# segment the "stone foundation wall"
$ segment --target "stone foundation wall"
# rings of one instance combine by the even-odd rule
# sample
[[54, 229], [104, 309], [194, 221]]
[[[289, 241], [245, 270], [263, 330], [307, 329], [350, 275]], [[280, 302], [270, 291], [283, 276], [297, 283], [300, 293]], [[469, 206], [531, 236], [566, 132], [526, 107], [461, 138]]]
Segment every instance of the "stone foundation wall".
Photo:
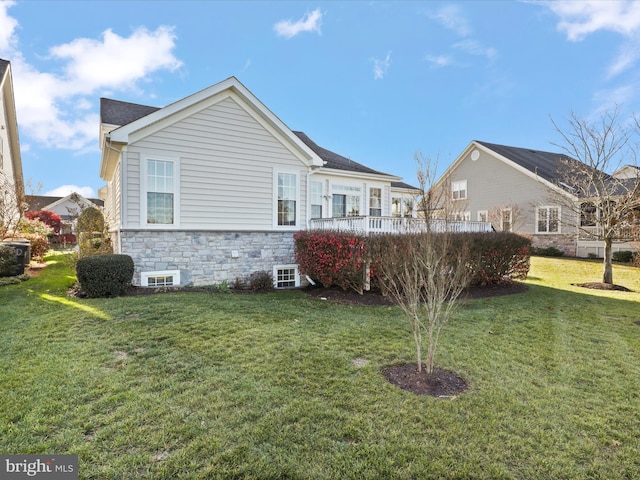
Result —
[[564, 252], [565, 255], [575, 257], [576, 255], [576, 240], [575, 235], [535, 235], [531, 236], [533, 248], [545, 248], [554, 247]]
[[230, 283], [237, 278], [245, 278], [255, 272], [264, 270], [272, 274], [274, 265], [284, 265], [295, 264], [293, 232], [228, 232], [206, 231], [163, 231], [129, 230], [121, 232], [121, 252], [132, 257], [135, 264], [134, 285], [141, 285], [141, 272], [172, 270], [180, 270], [181, 284], [197, 286], [219, 284], [225, 281]]

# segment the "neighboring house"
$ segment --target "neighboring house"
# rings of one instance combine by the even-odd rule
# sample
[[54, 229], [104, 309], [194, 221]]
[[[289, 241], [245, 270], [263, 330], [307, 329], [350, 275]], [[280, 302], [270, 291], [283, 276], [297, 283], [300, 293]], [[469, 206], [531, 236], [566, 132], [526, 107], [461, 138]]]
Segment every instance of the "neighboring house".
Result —
[[13, 85], [10, 61], [0, 59], [0, 237], [14, 233], [10, 231], [5, 232], [5, 227], [16, 223], [20, 215], [24, 198], [24, 185], [19, 141], [17, 120], [14, 97]]
[[302, 229], [327, 227], [322, 219], [345, 218], [359, 222], [360, 230], [382, 228], [382, 223], [369, 222], [371, 216], [380, 219], [415, 215], [416, 189], [401, 182], [401, 178], [372, 169], [318, 146], [303, 133], [291, 130], [236, 78], [232, 77], [163, 108], [152, 107], [101, 98], [101, 158], [100, 177], [108, 183], [99, 192], [105, 203], [104, 211], [116, 252], [131, 255], [135, 264], [134, 284], [145, 286], [214, 284], [246, 277], [257, 270], [272, 273], [277, 287], [299, 286], [301, 281], [295, 261], [293, 234]]
[[[437, 182], [437, 186], [450, 191], [449, 197], [459, 217], [474, 220], [491, 221], [497, 231], [511, 231], [531, 237], [533, 247], [556, 247], [568, 255], [585, 257], [590, 254], [603, 257], [603, 242], [583, 234], [597, 225], [586, 225], [582, 218], [578, 219], [575, 212], [562, 207], [568, 201], [558, 201], [562, 196], [571, 202], [581, 202], [571, 194], [571, 188], [565, 184], [567, 164], [576, 161], [564, 154], [495, 144], [474, 140], [467, 146]], [[613, 251], [632, 250], [631, 238], [620, 238], [613, 244]], [[615, 173], [621, 178], [635, 178], [638, 169], [628, 166]]]
[[88, 207], [94, 207], [102, 210], [104, 203], [102, 199], [96, 198], [92, 198], [88, 199], [77, 193], [73, 192], [65, 197], [26, 195], [27, 211], [33, 211], [48, 210], [60, 216], [62, 221], [62, 226], [60, 234], [75, 234], [75, 223], [82, 210]]

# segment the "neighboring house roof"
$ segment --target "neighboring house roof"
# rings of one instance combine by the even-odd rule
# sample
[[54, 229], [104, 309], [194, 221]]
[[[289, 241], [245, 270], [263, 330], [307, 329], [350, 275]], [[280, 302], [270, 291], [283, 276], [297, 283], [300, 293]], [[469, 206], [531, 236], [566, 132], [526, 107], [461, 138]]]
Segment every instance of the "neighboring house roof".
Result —
[[522, 167], [550, 182], [555, 183], [562, 180], [560, 174], [567, 163], [575, 160], [564, 154], [495, 144], [476, 140], [475, 142], [488, 148]]
[[97, 198], [86, 198], [73, 192], [65, 197], [53, 196], [47, 196], [27, 195], [25, 199], [28, 205], [27, 211], [49, 210], [54, 207], [54, 204], [59, 204], [68, 199], [73, 201], [72, 196], [77, 195], [79, 202], [87, 204], [90, 202], [99, 207], [104, 207], [104, 201]]

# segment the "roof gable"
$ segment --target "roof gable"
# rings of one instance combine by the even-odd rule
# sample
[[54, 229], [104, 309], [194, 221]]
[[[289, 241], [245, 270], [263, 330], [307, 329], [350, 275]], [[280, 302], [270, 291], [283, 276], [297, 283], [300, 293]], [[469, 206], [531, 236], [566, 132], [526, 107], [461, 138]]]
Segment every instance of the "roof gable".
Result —
[[552, 183], [556, 183], [561, 180], [561, 173], [568, 162], [572, 162], [577, 161], [566, 155], [561, 153], [549, 152], [517, 147], [508, 146], [479, 141], [475, 142], [489, 149], [532, 173]]
[[302, 162], [310, 167], [321, 167], [324, 163], [320, 157], [303, 142], [274, 114], [242, 84], [234, 76], [162, 108], [151, 107], [106, 99], [101, 104], [105, 113], [100, 115], [103, 120], [120, 121], [130, 121], [107, 133], [105, 137], [110, 144], [103, 149], [103, 156], [101, 164], [101, 177], [107, 181], [112, 177], [118, 157], [115, 151], [122, 146], [140, 139], [229, 97], [233, 97], [238, 104], [273, 135]]

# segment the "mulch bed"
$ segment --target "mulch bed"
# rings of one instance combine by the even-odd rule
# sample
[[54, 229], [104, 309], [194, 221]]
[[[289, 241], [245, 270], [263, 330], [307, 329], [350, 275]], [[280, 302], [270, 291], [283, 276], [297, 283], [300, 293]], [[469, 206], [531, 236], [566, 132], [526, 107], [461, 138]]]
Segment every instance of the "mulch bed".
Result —
[[414, 363], [393, 366], [385, 368], [382, 372], [388, 381], [402, 389], [418, 395], [427, 395], [437, 397], [453, 397], [467, 390], [468, 386], [464, 379], [449, 370], [434, 368], [432, 374], [428, 375], [424, 369], [418, 373], [417, 365]]
[[632, 290], [620, 285], [610, 284], [599, 282], [587, 282], [589, 283], [572, 284], [572, 285], [585, 288], [592, 289], [605, 290], [618, 291], [631, 292]]

